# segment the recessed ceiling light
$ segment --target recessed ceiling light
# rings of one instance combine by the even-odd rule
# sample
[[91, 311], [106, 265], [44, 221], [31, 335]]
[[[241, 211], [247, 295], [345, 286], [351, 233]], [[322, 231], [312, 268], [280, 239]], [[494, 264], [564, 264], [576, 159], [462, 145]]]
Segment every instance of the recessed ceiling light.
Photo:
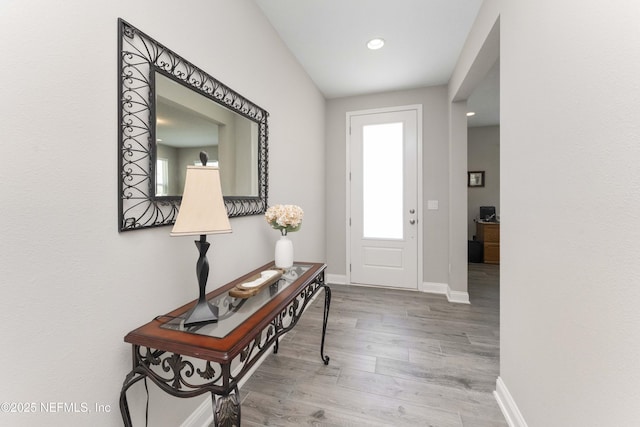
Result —
[[476, 113], [474, 112], [467, 112], [466, 115], [468, 117], [474, 116]]
[[373, 38], [375, 39], [371, 39], [367, 44], [367, 47], [372, 50], [376, 50], [381, 48], [384, 46], [385, 42], [383, 39], [379, 38]]

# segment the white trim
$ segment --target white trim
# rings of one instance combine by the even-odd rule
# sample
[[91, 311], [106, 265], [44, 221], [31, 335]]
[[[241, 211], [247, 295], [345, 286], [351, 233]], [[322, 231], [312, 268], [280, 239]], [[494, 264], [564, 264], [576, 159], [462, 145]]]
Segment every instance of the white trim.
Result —
[[500, 377], [498, 377], [496, 383], [496, 389], [494, 392], [494, 396], [504, 416], [507, 423], [510, 427], [527, 427], [527, 424], [517, 406], [506, 385]]
[[452, 303], [469, 304], [470, 304], [469, 296], [468, 292], [458, 291], [454, 291], [450, 289], [449, 288], [447, 295], [448, 301]]
[[346, 275], [334, 274], [327, 274], [326, 277], [326, 282], [327, 284], [346, 285], [347, 283], [347, 279]]
[[427, 293], [438, 294], [448, 295], [449, 291], [449, 286], [445, 283], [427, 282], [423, 282], [419, 287], [419, 291]]
[[203, 401], [196, 409], [179, 427], [206, 427], [210, 425], [213, 421], [212, 402], [210, 395], [207, 395], [208, 398]]
[[[353, 116], [403, 111], [416, 111], [417, 119], [417, 132], [416, 136], [417, 140], [417, 207], [423, 207], [423, 156], [422, 152], [423, 140], [423, 104], [412, 104], [409, 105], [379, 108], [346, 112], [345, 132], [346, 160], [345, 166], [346, 203], [345, 219], [346, 237], [346, 263], [347, 269], [344, 282], [346, 284], [350, 283], [351, 277], [349, 266], [351, 262], [351, 245], [350, 243], [351, 229], [349, 221], [351, 215], [350, 210], [351, 191], [350, 178], [350, 163], [351, 159], [350, 152], [350, 123]], [[417, 284], [421, 283], [423, 279], [423, 224], [424, 216], [423, 209], [418, 208], [417, 223]]]
[[452, 303], [470, 304], [469, 296], [468, 292], [456, 291], [451, 290], [448, 284], [444, 283], [428, 282], [424, 282], [418, 287], [421, 292], [436, 294], [446, 295], [448, 301]]
[[[422, 282], [418, 287], [417, 291], [421, 292], [441, 295], [445, 295], [450, 303], [470, 304], [469, 296], [467, 292], [455, 291], [451, 290], [448, 284], [444, 283], [428, 282]], [[327, 284], [351, 286], [394, 289], [399, 290], [416, 291], [416, 289], [410, 288], [406, 288], [404, 289], [396, 287], [383, 286], [352, 283], [348, 283], [346, 275], [328, 274], [326, 279]]]

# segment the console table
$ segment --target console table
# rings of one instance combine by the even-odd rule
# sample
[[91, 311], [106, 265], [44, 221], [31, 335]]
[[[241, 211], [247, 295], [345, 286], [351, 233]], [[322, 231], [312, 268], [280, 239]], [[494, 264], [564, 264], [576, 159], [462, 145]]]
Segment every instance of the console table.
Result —
[[134, 330], [125, 336], [124, 341], [132, 345], [133, 368], [126, 377], [120, 394], [120, 408], [125, 426], [132, 426], [126, 393], [132, 385], [143, 379], [148, 378], [164, 391], [174, 396], [184, 398], [193, 397], [209, 392], [212, 396], [215, 426], [240, 426], [240, 410], [238, 383], [265, 352], [273, 346], [276, 353], [280, 336], [293, 328], [316, 293], [323, 289], [325, 294], [320, 356], [326, 366], [329, 362], [329, 357], [324, 355], [324, 346], [331, 296], [330, 288], [324, 283], [325, 263], [296, 263], [284, 273], [280, 280], [247, 299], [234, 298], [228, 294], [231, 289], [263, 271], [274, 267], [273, 261], [209, 293], [206, 298], [219, 309], [219, 321], [209, 324], [184, 327], [184, 316], [196, 302], [189, 303]]

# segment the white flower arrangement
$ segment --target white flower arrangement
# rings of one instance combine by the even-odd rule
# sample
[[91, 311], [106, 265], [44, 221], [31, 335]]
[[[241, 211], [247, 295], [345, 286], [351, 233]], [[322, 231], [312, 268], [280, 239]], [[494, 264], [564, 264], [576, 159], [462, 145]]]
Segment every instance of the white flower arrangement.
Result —
[[265, 219], [272, 227], [272, 228], [280, 230], [282, 235], [285, 236], [289, 232], [294, 232], [300, 230], [304, 212], [298, 205], [275, 205], [268, 208], [265, 214]]

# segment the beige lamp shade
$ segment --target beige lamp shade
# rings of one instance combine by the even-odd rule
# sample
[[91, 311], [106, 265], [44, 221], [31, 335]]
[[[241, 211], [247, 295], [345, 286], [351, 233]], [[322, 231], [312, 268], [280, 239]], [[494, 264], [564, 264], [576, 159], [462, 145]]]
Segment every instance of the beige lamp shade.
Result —
[[218, 168], [203, 166], [187, 166], [185, 185], [181, 204], [176, 221], [170, 235], [175, 236], [202, 235], [228, 233], [232, 232], [227, 214], [222, 193]]

